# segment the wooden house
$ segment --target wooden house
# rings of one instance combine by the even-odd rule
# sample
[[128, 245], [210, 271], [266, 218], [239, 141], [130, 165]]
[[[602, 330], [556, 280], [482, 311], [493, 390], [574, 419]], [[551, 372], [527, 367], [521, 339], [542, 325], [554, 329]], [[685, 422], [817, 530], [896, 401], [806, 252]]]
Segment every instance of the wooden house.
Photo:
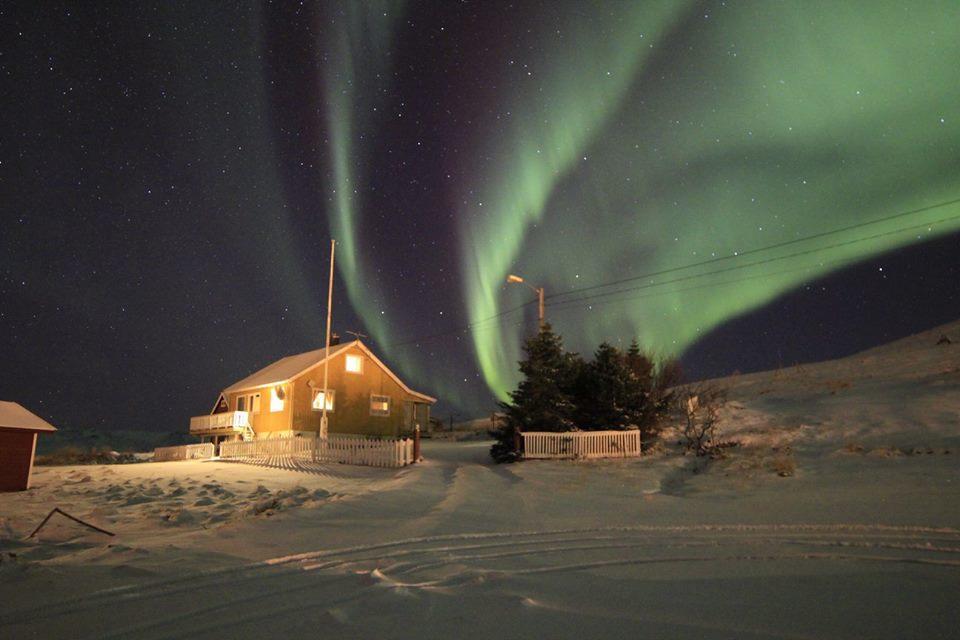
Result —
[[35, 453], [37, 436], [40, 433], [57, 431], [54, 427], [17, 403], [0, 401], [0, 491], [17, 491], [29, 489]]
[[[298, 436], [316, 436], [320, 428], [323, 403], [327, 404], [328, 430], [329, 434], [357, 434], [371, 436], [396, 437], [412, 434], [416, 425], [426, 430], [430, 417], [430, 407], [436, 399], [413, 390], [391, 371], [359, 340], [346, 343], [331, 345], [329, 355], [324, 348], [282, 358], [224, 389], [219, 395], [209, 415], [191, 417], [190, 432], [205, 442], [219, 443], [225, 441]], [[329, 395], [323, 392], [324, 361], [327, 361]]]

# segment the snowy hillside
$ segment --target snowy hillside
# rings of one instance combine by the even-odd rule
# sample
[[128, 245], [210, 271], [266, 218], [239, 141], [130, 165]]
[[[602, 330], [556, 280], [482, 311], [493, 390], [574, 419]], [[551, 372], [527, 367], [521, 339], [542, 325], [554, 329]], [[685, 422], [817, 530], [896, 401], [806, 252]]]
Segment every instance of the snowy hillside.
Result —
[[844, 445], [868, 447], [927, 448], [960, 447], [960, 320], [949, 324], [841, 359], [713, 380], [727, 390], [732, 401], [727, 434], [739, 437], [759, 436], [780, 437], [810, 448]]

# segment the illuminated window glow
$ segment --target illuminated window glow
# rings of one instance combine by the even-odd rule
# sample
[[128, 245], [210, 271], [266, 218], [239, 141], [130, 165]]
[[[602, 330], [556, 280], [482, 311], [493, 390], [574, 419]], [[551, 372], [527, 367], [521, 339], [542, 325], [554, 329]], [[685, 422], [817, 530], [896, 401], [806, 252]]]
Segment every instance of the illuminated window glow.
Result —
[[362, 373], [362, 364], [363, 360], [361, 356], [352, 354], [346, 355], [345, 368], [347, 372], [359, 374]]
[[[312, 409], [319, 412], [323, 410], [323, 406], [325, 394], [322, 389], [313, 389], [313, 394]], [[329, 396], [326, 400], [326, 410], [331, 413], [334, 409], [335, 401], [335, 390], [331, 389], [329, 392]]]
[[388, 416], [390, 413], [390, 396], [376, 395], [372, 394], [370, 398], [370, 416]]
[[270, 390], [270, 412], [279, 412], [284, 410], [284, 399], [285, 395], [281, 387], [272, 387]]

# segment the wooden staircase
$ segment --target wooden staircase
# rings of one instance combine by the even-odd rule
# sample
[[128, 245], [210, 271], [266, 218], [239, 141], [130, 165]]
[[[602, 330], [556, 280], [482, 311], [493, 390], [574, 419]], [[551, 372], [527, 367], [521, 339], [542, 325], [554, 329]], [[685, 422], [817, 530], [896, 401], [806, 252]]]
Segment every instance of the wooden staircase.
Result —
[[245, 426], [241, 433], [241, 437], [242, 441], [253, 441], [255, 438], [255, 433], [250, 426]]

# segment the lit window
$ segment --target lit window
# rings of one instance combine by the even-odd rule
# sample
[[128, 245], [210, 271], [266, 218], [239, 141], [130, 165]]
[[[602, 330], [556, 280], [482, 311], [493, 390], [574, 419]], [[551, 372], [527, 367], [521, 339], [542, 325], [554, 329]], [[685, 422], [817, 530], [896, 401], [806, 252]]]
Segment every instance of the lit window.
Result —
[[352, 354], [348, 354], [346, 357], [345, 367], [347, 372], [359, 374], [362, 373], [362, 364], [363, 360], [361, 356]]
[[251, 396], [250, 403], [250, 411], [253, 413], [260, 413], [261, 395], [258, 393]]
[[[319, 412], [323, 410], [325, 394], [322, 389], [313, 389], [313, 394], [312, 409]], [[326, 410], [331, 413], [334, 409], [335, 397], [335, 390], [331, 389], [329, 392], [329, 396], [326, 400]]]
[[370, 415], [375, 416], [388, 416], [390, 412], [390, 397], [382, 395], [374, 395], [372, 394], [370, 398]]
[[236, 400], [236, 411], [246, 411], [246, 396], [238, 396]]
[[279, 412], [284, 410], [284, 401], [285, 395], [282, 387], [272, 387], [270, 390], [270, 412]]

